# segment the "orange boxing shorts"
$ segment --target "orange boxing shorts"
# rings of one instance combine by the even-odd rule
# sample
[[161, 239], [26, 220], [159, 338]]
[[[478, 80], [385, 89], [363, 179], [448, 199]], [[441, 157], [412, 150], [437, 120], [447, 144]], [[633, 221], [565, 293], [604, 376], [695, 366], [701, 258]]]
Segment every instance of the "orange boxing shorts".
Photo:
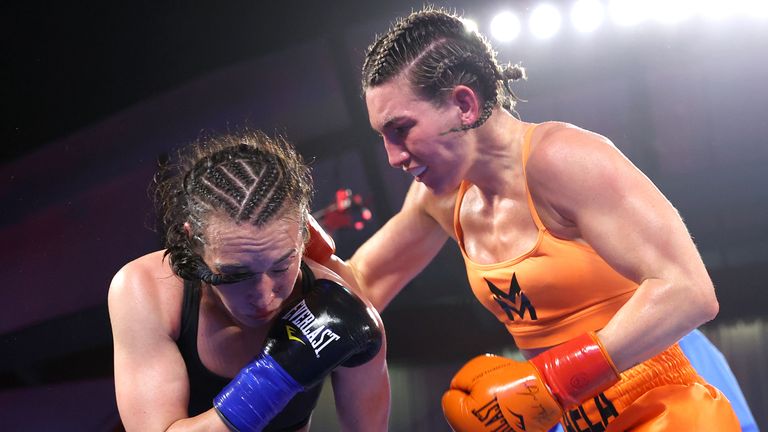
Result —
[[565, 411], [561, 424], [566, 432], [598, 431], [615, 432], [625, 431], [642, 432], [683, 431], [706, 431], [737, 432], [741, 430], [737, 417], [726, 397], [718, 390], [704, 381], [697, 373], [676, 343], [660, 354], [622, 373], [619, 382], [590, 400], [574, 408]]

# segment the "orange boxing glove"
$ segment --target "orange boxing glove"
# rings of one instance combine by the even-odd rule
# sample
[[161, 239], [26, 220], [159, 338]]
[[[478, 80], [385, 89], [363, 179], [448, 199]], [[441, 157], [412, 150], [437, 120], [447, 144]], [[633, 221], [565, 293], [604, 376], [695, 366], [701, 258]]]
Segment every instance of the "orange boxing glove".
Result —
[[304, 256], [320, 263], [327, 261], [335, 252], [335, 242], [325, 231], [311, 214], [307, 214], [307, 226], [309, 237], [304, 252]]
[[619, 375], [613, 363], [594, 333], [590, 332], [549, 350], [526, 362], [521, 362], [493, 355], [479, 356], [466, 363], [454, 377], [442, 400], [443, 410], [447, 420], [455, 432], [494, 431], [506, 431], [545, 432], [558, 423], [565, 409], [574, 406], [606, 389], [618, 381]]

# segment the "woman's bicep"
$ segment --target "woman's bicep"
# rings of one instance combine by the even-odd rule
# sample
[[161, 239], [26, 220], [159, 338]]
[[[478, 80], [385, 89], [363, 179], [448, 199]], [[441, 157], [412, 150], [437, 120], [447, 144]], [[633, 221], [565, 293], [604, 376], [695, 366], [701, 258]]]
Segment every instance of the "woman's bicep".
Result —
[[378, 354], [371, 361], [353, 368], [339, 367], [332, 374], [332, 381], [337, 414], [343, 431], [387, 431], [390, 408], [390, 388], [386, 357], [386, 337]]
[[628, 278], [639, 283], [648, 278], [679, 278], [681, 273], [691, 277], [703, 270], [695, 247], [679, 214], [654, 184], [606, 139], [579, 129], [565, 128], [537, 149], [533, 174], [533, 188], [538, 192], [538, 198], [575, 226], [578, 237], [584, 240], [615, 269]]
[[172, 347], [164, 348], [157, 347], [137, 352], [121, 348], [116, 343], [115, 354], [115, 381], [117, 402], [121, 418], [127, 430], [166, 430], [173, 422], [188, 417], [187, 408], [189, 390], [184, 362], [180, 357], [177, 359], [178, 352], [172, 352]]
[[620, 370], [629, 367], [663, 350], [694, 328], [712, 318], [718, 309], [713, 287], [699, 254], [679, 214], [653, 183], [608, 142], [587, 135], [582, 141], [578, 135], [572, 140], [549, 143], [539, 155], [534, 183], [540, 199], [573, 224], [579, 237], [588, 243], [612, 268], [639, 285], [633, 295], [598, 334]]
[[664, 279], [696, 294], [711, 289], [711, 284], [698, 252], [689, 233], [676, 209], [650, 180], [627, 161], [617, 158], [617, 166], [603, 183], [602, 189], [575, 211], [581, 236], [614, 268], [625, 276], [639, 283], [649, 279]]
[[147, 431], [165, 430], [175, 421], [187, 417], [187, 408], [189, 389], [185, 364], [174, 341], [161, 322], [160, 315], [154, 308], [156, 304], [145, 292], [132, 286], [132, 277], [118, 274], [109, 289], [109, 309], [114, 345], [114, 369], [117, 404], [124, 425], [128, 431], [136, 430]]
[[415, 193], [410, 192], [402, 209], [383, 226], [355, 252], [349, 261], [359, 285], [378, 310], [383, 310], [402, 288], [429, 264], [446, 242], [448, 235], [437, 221], [425, 211], [419, 197], [415, 197]]

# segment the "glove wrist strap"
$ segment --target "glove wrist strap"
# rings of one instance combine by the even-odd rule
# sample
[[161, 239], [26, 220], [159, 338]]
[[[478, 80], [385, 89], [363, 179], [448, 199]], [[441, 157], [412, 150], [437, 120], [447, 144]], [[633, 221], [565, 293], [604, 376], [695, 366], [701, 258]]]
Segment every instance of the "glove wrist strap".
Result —
[[287, 404], [293, 396], [304, 389], [269, 355], [261, 354], [246, 366], [240, 372], [213, 400], [214, 407], [224, 422], [231, 430], [241, 432], [261, 431]]
[[594, 332], [589, 332], [567, 342], [552, 348], [531, 359], [531, 363], [535, 366], [552, 393], [563, 408], [571, 408], [615, 384], [619, 379], [619, 372], [600, 341]]

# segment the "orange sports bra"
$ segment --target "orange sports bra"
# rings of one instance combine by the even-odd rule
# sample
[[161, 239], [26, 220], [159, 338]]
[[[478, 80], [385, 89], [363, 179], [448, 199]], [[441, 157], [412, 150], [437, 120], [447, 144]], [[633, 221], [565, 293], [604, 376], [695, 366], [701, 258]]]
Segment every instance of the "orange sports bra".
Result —
[[[464, 180], [460, 185], [454, 211], [454, 229], [464, 259], [471, 288], [478, 300], [504, 324], [520, 349], [528, 349], [553, 346], [571, 339], [587, 331], [595, 331], [603, 328], [620, 307], [632, 296], [638, 285], [615, 271], [588, 245], [558, 238], [552, 235], [542, 223], [533, 204], [526, 178], [526, 195], [531, 215], [538, 229], [537, 242], [530, 251], [516, 258], [493, 264], [481, 264], [473, 262], [466, 253], [459, 217], [461, 203], [470, 183]], [[534, 126], [526, 131], [522, 152], [524, 176]]]

